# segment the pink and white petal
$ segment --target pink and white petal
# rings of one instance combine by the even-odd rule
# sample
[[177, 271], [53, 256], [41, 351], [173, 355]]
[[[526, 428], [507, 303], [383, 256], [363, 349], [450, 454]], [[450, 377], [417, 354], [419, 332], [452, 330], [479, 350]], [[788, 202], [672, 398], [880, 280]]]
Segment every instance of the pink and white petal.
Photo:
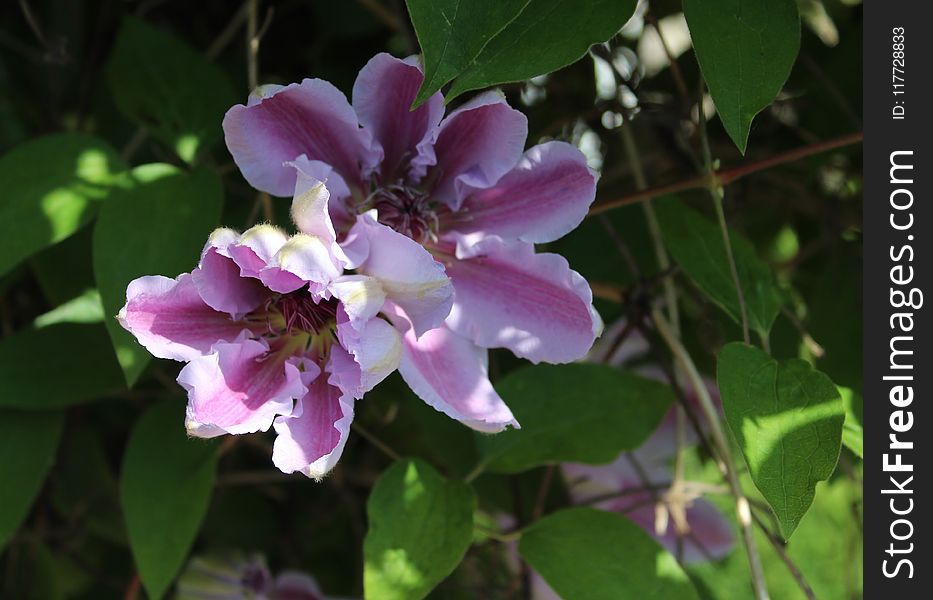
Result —
[[[729, 523], [712, 504], [698, 498], [686, 510], [686, 519], [690, 531], [682, 536], [682, 561], [686, 564], [718, 560], [729, 554], [734, 545], [735, 539]], [[625, 512], [626, 516], [636, 523], [671, 553], [676, 555], [678, 548], [678, 534], [671, 520], [663, 532], [658, 532], [655, 523], [656, 515], [655, 508], [649, 494], [632, 494], [629, 506], [618, 508]], [[642, 505], [632, 508], [636, 503]]]
[[501, 92], [491, 91], [479, 95], [446, 117], [438, 127], [433, 147], [426, 145], [415, 165], [434, 165], [432, 169], [437, 171], [437, 179], [432, 195], [434, 199], [447, 203], [453, 210], [458, 210], [462, 201], [472, 190], [490, 187], [515, 166], [521, 156], [527, 136], [527, 119], [521, 112], [510, 108]]
[[[353, 326], [345, 310], [340, 306], [337, 313], [337, 335], [341, 346], [352, 356], [354, 361], [359, 367], [359, 380], [356, 389], [341, 388], [356, 398], [360, 398], [399, 367], [402, 351], [402, 345], [400, 333], [387, 322], [378, 318], [370, 319], [358, 328]], [[336, 380], [342, 382], [348, 380], [338, 373]]]
[[276, 577], [272, 593], [269, 600], [326, 600], [315, 580], [307, 574], [294, 571], [285, 571]]
[[[561, 465], [562, 474], [567, 485], [570, 497], [574, 503], [587, 503], [596, 498], [617, 492], [630, 487], [638, 487], [641, 482], [641, 477], [633, 466], [626, 453], [622, 453], [612, 462], [602, 465], [589, 465], [581, 463], [565, 463]], [[666, 472], [654, 473], [657, 483], [663, 483], [670, 480], [670, 476]]]
[[518, 242], [506, 243], [496, 237], [488, 237], [473, 245], [469, 254], [462, 254], [447, 266], [447, 273], [453, 282], [456, 296], [447, 323], [451, 329], [485, 348], [505, 347], [520, 357], [536, 362], [564, 363], [583, 358], [602, 329], [602, 323], [592, 304], [592, 293], [586, 281], [559, 255], [546, 253], [536, 254], [532, 245]]
[[211, 354], [195, 358], [180, 371], [177, 381], [188, 391], [189, 402], [187, 427], [192, 435], [216, 428], [232, 434], [240, 434], [268, 430], [276, 416], [292, 414], [294, 400], [303, 396], [308, 390], [301, 380], [299, 369], [280, 352], [271, 352], [268, 344], [263, 340], [240, 339], [235, 343], [216, 343]]
[[256, 308], [266, 300], [269, 294], [267, 289], [255, 278], [242, 276], [240, 267], [229, 255], [229, 246], [225, 248], [208, 247], [203, 254], [198, 267], [192, 272], [191, 277], [203, 301], [216, 310], [228, 313], [236, 319]]
[[183, 274], [176, 279], [159, 276], [145, 276], [132, 281], [127, 288], [127, 301], [117, 317], [120, 324], [128, 331], [155, 357], [184, 361], [189, 361], [210, 352], [213, 344], [219, 341], [234, 341], [244, 330], [244, 325], [233, 320], [228, 314], [217, 311], [205, 304], [198, 292], [190, 274]]
[[360, 72], [353, 87], [352, 103], [362, 125], [372, 133], [375, 141], [381, 145], [384, 155], [381, 171], [383, 181], [390, 182], [402, 177], [406, 174], [409, 161], [417, 154], [419, 146], [432, 136], [444, 113], [443, 95], [437, 92], [413, 112], [410, 108], [424, 79], [416, 59], [402, 60], [385, 53], [380, 53], [373, 57]]
[[296, 404], [293, 415], [277, 417], [274, 424], [277, 435], [273, 451], [273, 463], [284, 473], [300, 472], [311, 478], [318, 480], [331, 470], [339, 459], [347, 439], [353, 418], [353, 399], [343, 394], [340, 389], [329, 383], [326, 375], [322, 373], [308, 385], [308, 392]]
[[463, 233], [482, 232], [508, 239], [536, 243], [551, 242], [570, 232], [582, 222], [595, 198], [597, 175], [587, 166], [585, 157], [577, 148], [564, 142], [553, 141], [538, 145], [526, 151], [517, 166], [496, 182], [494, 186], [476, 191], [469, 195], [458, 212], [453, 213], [448, 228]]
[[268, 267], [259, 274], [264, 284], [275, 291], [282, 293], [293, 291], [308, 283], [312, 284], [313, 292], [322, 290], [342, 273], [342, 268], [336, 264], [328, 244], [316, 236], [304, 234], [295, 234], [279, 250], [269, 263]]
[[518, 423], [508, 407], [499, 396], [489, 380], [487, 368], [487, 350], [476, 345], [442, 326], [425, 333], [418, 339], [410, 328], [403, 337], [403, 349], [399, 371], [405, 381], [416, 394], [430, 406], [476, 430], [489, 433], [500, 432], [508, 426], [519, 428]]
[[375, 278], [363, 275], [346, 275], [336, 278], [329, 288], [330, 293], [340, 301], [351, 323], [355, 328], [359, 329], [370, 319], [376, 316], [385, 304], [386, 296], [379, 281]]
[[236, 242], [227, 247], [228, 254], [239, 267], [241, 276], [258, 278], [260, 273], [268, 264], [271, 259], [286, 242], [288, 238], [287, 234], [281, 229], [271, 224], [259, 224], [252, 227], [239, 236]]
[[[600, 338], [593, 346], [586, 358], [587, 362], [604, 363], [616, 367], [620, 367], [634, 360], [647, 354], [650, 349], [649, 343], [646, 339], [637, 329], [628, 327], [628, 319], [624, 317], [619, 319], [606, 329]], [[625, 330], [629, 329], [622, 343], [618, 344], [619, 338]]]
[[[375, 210], [359, 216], [351, 234], [356, 238], [365, 237], [365, 242], [358, 242], [356, 246], [365, 246], [367, 256], [358, 267], [359, 272], [378, 279], [387, 298], [402, 308], [410, 320], [418, 336], [444, 322], [453, 303], [453, 288], [442, 264], [436, 261], [419, 243], [375, 221]], [[352, 257], [358, 257], [362, 252], [351, 252]]]
[[309, 159], [331, 164], [349, 186], [362, 188], [363, 177], [377, 165], [382, 152], [374, 146], [369, 132], [359, 127], [358, 118], [344, 95], [331, 84], [320, 79], [306, 79], [301, 82], [278, 88], [270, 87], [261, 91], [261, 98], [252, 98], [248, 106], [236, 105], [225, 114], [223, 125], [227, 146], [243, 175], [252, 186], [276, 196], [290, 197], [295, 189], [296, 175], [294, 169], [286, 164], [304, 154]]
[[331, 254], [332, 262], [342, 267], [350, 262], [337, 242], [337, 236], [329, 208], [331, 200], [331, 194], [328, 187], [323, 180], [317, 178], [303, 169], [301, 161], [294, 163], [298, 173], [296, 187], [291, 209], [291, 214], [293, 221], [300, 232], [317, 237], [327, 246]]

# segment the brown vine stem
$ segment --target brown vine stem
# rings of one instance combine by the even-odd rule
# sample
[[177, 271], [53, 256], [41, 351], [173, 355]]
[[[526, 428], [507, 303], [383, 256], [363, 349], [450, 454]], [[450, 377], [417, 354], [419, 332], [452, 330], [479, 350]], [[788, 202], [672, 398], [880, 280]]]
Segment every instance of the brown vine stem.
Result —
[[745, 177], [764, 170], [826, 152], [859, 143], [863, 140], [863, 132], [856, 132], [790, 150], [765, 159], [713, 172], [670, 184], [645, 189], [626, 196], [598, 203], [592, 206], [587, 216], [591, 217], [613, 209], [641, 202], [648, 199], [689, 190], [708, 188], [712, 185], [725, 186]]
[[748, 559], [756, 600], [769, 600], [770, 596], [767, 589], [760, 557], [755, 543], [751, 509], [742, 489], [729, 442], [722, 428], [718, 413], [711, 399], [708, 391], [698, 371], [689, 354], [673, 333], [672, 328], [658, 308], [653, 308], [651, 315], [656, 329], [687, 376], [697, 396], [704, 415], [709, 423], [712, 439], [720, 457], [720, 466], [723, 471], [735, 502], [736, 513]]

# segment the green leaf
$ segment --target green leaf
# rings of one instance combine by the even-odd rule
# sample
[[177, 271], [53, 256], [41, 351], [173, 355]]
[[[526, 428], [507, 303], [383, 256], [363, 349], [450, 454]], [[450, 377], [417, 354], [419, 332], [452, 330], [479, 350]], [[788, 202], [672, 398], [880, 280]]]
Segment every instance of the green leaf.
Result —
[[223, 200], [220, 179], [210, 170], [200, 169], [188, 174], [166, 164], [150, 164], [135, 168], [130, 175], [131, 185], [117, 193], [102, 210], [95, 227], [93, 260], [95, 273], [105, 312], [107, 325], [117, 357], [129, 385], [135, 383], [151, 356], [114, 318], [125, 303], [127, 283], [138, 277], [146, 275], [163, 275], [171, 277], [192, 269], [197, 263], [203, 244], [219, 221]]
[[4, 274], [21, 261], [37, 251], [67, 238], [92, 219], [100, 203], [109, 196], [124, 166], [114, 150], [102, 140], [81, 134], [56, 134], [34, 139], [15, 148], [0, 158], [0, 180], [4, 185], [3, 200], [0, 204], [0, 275]]
[[120, 494], [131, 548], [143, 584], [151, 599], [161, 598], [184, 563], [206, 513], [214, 482], [218, 457], [217, 444], [211, 441], [188, 438], [184, 428], [184, 405], [174, 401], [163, 401], [147, 410], [132, 430], [123, 462]]
[[839, 386], [839, 390], [845, 410], [845, 420], [843, 426], [842, 439], [842, 443], [860, 458], [863, 458], [863, 440], [862, 407], [863, 400], [860, 395], [849, 388]]
[[524, 80], [553, 71], [576, 61], [594, 44], [604, 42], [613, 36], [633, 14], [636, 2], [632, 0], [593, 0], [582, 11], [577, 3], [566, 0], [522, 0], [462, 2], [458, 0], [406, 0], [424, 57], [425, 81], [414, 104], [420, 104], [449, 81], [453, 83], [447, 95], [448, 101], [464, 92], [508, 82]]
[[476, 502], [472, 489], [462, 482], [447, 481], [429, 465], [417, 459], [402, 459], [387, 469], [375, 484], [367, 504], [369, 528], [364, 545], [365, 568], [364, 573], [365, 598], [383, 600], [416, 600], [424, 597], [459, 564], [472, 540], [473, 518]]
[[193, 162], [198, 152], [220, 138], [222, 118], [226, 110], [235, 103], [236, 97], [228, 78], [222, 70], [208, 61], [205, 56], [172, 35], [133, 18], [126, 18], [117, 37], [108, 68], [108, 79], [111, 93], [118, 108], [128, 117], [145, 127], [159, 139], [173, 148], [185, 162]]
[[540, 519], [523, 532], [519, 546], [520, 554], [547, 582], [561, 597], [579, 600], [694, 600], [698, 598], [696, 591], [674, 557], [640, 528], [622, 515], [582, 507], [562, 510]]
[[99, 323], [104, 321], [104, 313], [99, 292], [95, 289], [89, 289], [80, 295], [37, 317], [34, 321], [34, 325], [37, 329], [60, 323]]
[[800, 27], [796, 0], [683, 0], [683, 9], [700, 67], [725, 130], [741, 152], [745, 152], [749, 132], [753, 118], [774, 100], [789, 76], [800, 46]]
[[[656, 203], [657, 214], [667, 248], [689, 278], [737, 323], [741, 323], [741, 313], [738, 298], [731, 274], [721, 231], [718, 225], [670, 196]], [[767, 337], [783, 302], [782, 294], [768, 265], [758, 258], [753, 247], [749, 242], [732, 230], [730, 236], [739, 279], [743, 291], [750, 328]]]
[[44, 481], [46, 474], [51, 466], [59, 443], [64, 421], [64, 414], [60, 411], [38, 413], [0, 409], [0, 480], [3, 484], [0, 488], [0, 550], [4, 547], [26, 516]]
[[837, 386], [824, 374], [815, 370], [805, 361], [797, 359], [778, 361], [756, 348], [742, 343], [730, 343], [721, 350], [718, 357], [717, 378], [726, 420], [744, 455], [753, 481], [774, 511], [784, 537], [789, 538], [813, 501], [816, 483], [830, 477], [840, 455], [844, 409]]
[[675, 398], [668, 386], [604, 365], [580, 363], [560, 366], [540, 365], [526, 367], [512, 373], [499, 382], [497, 389], [521, 425], [521, 429], [509, 430], [492, 436], [484, 435], [478, 439], [480, 454], [489, 471], [512, 473], [523, 471], [536, 466], [570, 461], [597, 464], [610, 462], [622, 451], [638, 448], [657, 427]]
[[73, 324], [62, 324], [45, 327], [39, 330], [21, 332], [0, 340], [0, 407], [26, 409], [55, 409], [87, 401], [124, 389], [125, 385], [109, 345], [106, 332], [100, 325]]

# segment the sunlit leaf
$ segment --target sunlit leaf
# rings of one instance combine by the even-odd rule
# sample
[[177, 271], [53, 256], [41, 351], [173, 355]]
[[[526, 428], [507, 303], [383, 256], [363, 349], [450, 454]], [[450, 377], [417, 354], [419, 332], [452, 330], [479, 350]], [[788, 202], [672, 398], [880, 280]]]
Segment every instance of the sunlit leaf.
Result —
[[100, 205], [111, 193], [124, 167], [116, 153], [107, 143], [94, 137], [78, 134], [56, 134], [38, 138], [18, 146], [0, 158], [0, 180], [3, 184], [3, 199], [0, 203], [0, 276], [36, 251], [68, 237], [93, 218]]
[[539, 365], [526, 367], [510, 374], [497, 383], [497, 389], [521, 425], [521, 429], [508, 430], [495, 435], [484, 435], [478, 438], [481, 459], [490, 471], [515, 473], [540, 465], [563, 462], [608, 463], [622, 451], [636, 448], [649, 437], [675, 399], [669, 386], [604, 365], [582, 364], [561, 365]]
[[161, 598], [182, 566], [194, 541], [207, 509], [214, 482], [218, 455], [216, 442], [187, 438], [184, 426], [184, 404], [165, 400], [146, 411], [132, 430], [124, 458], [120, 486], [121, 498], [131, 549], [143, 584], [151, 599]]
[[521, 555], [561, 597], [579, 600], [697, 600], [696, 591], [674, 557], [639, 527], [622, 515], [588, 508], [572, 508], [556, 512], [534, 523], [522, 533], [519, 549]]
[[851, 389], [839, 386], [839, 390], [845, 410], [845, 418], [842, 435], [842, 443], [860, 458], [863, 457], [863, 450], [862, 397]]
[[98, 324], [59, 324], [15, 334], [0, 340], [0, 408], [45, 409], [58, 408], [97, 399], [104, 395], [119, 391], [125, 387], [118, 365], [110, 349], [105, 329]]
[[424, 597], [459, 564], [472, 540], [475, 497], [470, 487], [460, 482], [446, 480], [429, 465], [417, 459], [404, 459], [393, 464], [379, 479], [373, 489], [367, 504], [369, 527], [364, 546], [365, 566], [364, 584], [365, 598], [373, 600], [416, 600]]
[[778, 361], [753, 346], [740, 343], [730, 343], [721, 350], [718, 357], [717, 376], [725, 418], [743, 453], [753, 481], [773, 509], [785, 538], [789, 538], [812, 502], [817, 482], [827, 479], [832, 473], [839, 457], [845, 413], [838, 389], [826, 375], [813, 369], [809, 363], [798, 359]]
[[225, 112], [236, 100], [231, 84], [223, 71], [181, 40], [140, 20], [128, 17], [124, 21], [116, 40], [108, 68], [110, 90], [120, 110], [172, 148], [185, 161], [192, 162], [199, 151], [219, 139], [221, 132], [220, 123]]
[[110, 204], [101, 211], [94, 233], [94, 269], [106, 316], [105, 321], [119, 362], [124, 371], [127, 383], [133, 385], [148, 363], [150, 356], [114, 318], [125, 303], [127, 283], [138, 277], [146, 275], [162, 275], [174, 277], [195, 267], [203, 244], [219, 220], [223, 199], [220, 181], [215, 173], [205, 169], [186, 173], [166, 164], [151, 164], [138, 167], [131, 172], [131, 185], [114, 195]]
[[556, 70], [579, 59], [591, 45], [607, 41], [620, 29], [633, 14], [636, 3], [632, 0], [599, 0], [588, 2], [583, 10], [577, 3], [564, 0], [522, 0], [462, 2], [458, 0], [407, 0], [409, 11], [424, 55], [425, 79], [416, 102], [422, 102], [448, 82], [454, 80], [447, 96], [448, 100], [468, 91], [508, 82], [524, 80]]
[[98, 323], [104, 321], [104, 312], [99, 293], [95, 289], [91, 289], [48, 312], [41, 315], [35, 319], [34, 324], [37, 329], [60, 323]]
[[744, 154], [752, 121], [757, 114], [774, 100], [789, 76], [800, 46], [800, 26], [796, 0], [683, 0], [683, 8], [699, 64], [725, 130], [739, 149]]
[[[665, 243], [673, 257], [690, 279], [737, 323], [741, 323], [741, 313], [737, 292], [732, 278], [721, 230], [717, 224], [673, 198], [666, 198], [656, 204], [657, 215], [662, 230]], [[750, 328], [765, 337], [771, 328], [783, 302], [782, 294], [768, 265], [758, 258], [751, 244], [732, 230], [730, 237], [739, 280], [742, 287]]]
[[2, 409], [0, 413], [0, 507], [0, 550], [4, 547], [27, 514], [45, 479], [46, 474], [51, 466], [60, 439], [64, 421], [64, 413], [60, 411], [32, 412]]

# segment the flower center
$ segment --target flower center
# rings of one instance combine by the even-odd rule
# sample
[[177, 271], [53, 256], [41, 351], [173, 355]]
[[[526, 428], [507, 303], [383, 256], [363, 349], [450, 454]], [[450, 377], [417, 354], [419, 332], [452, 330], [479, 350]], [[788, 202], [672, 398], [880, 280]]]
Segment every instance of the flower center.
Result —
[[379, 188], [372, 193], [369, 205], [377, 209], [379, 222], [420, 243], [436, 239], [436, 234], [438, 230], [438, 218], [430, 202], [427, 194], [412, 187], [401, 184], [395, 184]]
[[270, 301], [269, 312], [278, 312], [284, 322], [282, 326], [287, 333], [303, 333], [317, 335], [331, 328], [336, 320], [337, 299], [316, 301], [306, 289], [301, 289], [281, 296]]
[[277, 337], [285, 335], [296, 339], [301, 338], [309, 341], [313, 338], [328, 338], [332, 331], [336, 323], [337, 300], [333, 298], [326, 300], [315, 300], [307, 289], [301, 289], [296, 291], [272, 297], [259, 309], [247, 316], [247, 320], [260, 329], [262, 335]]

